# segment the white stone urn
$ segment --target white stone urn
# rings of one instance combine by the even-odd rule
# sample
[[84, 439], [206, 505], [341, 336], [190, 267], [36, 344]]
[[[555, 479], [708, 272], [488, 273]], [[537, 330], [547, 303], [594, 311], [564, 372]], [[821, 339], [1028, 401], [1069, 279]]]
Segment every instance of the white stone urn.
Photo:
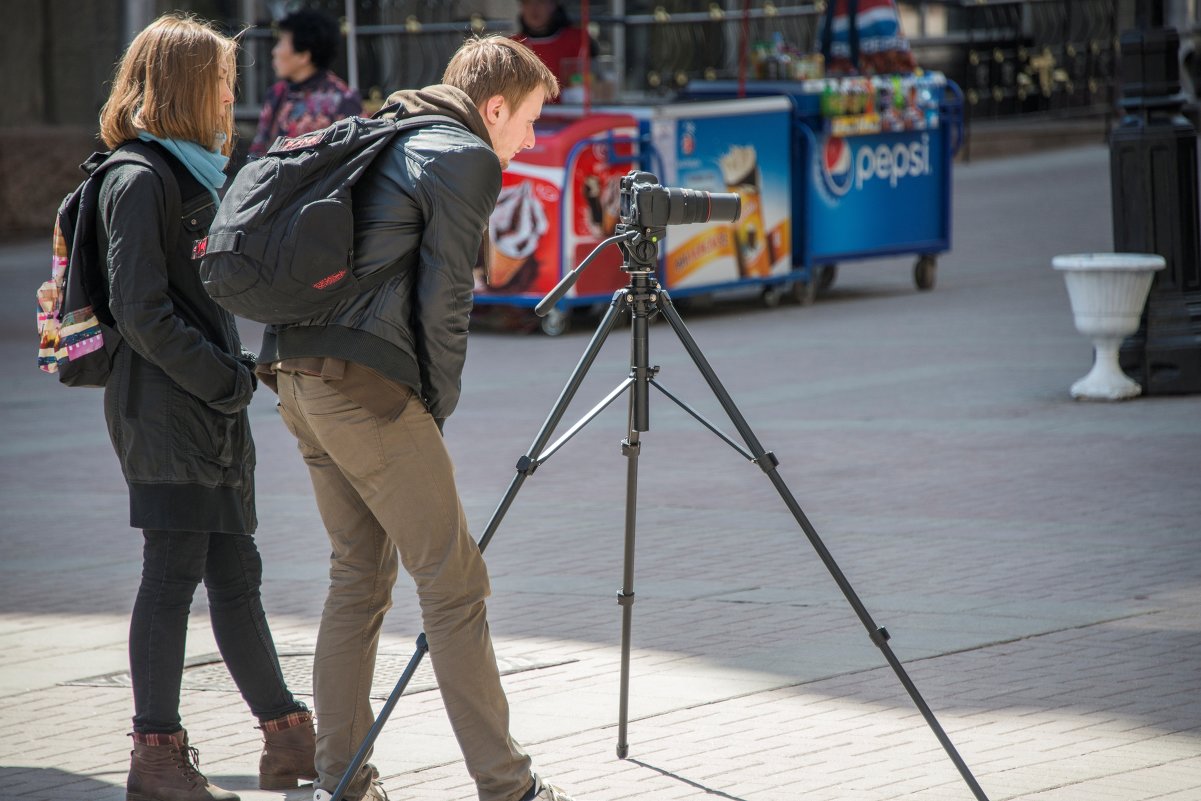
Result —
[[1138, 330], [1141, 314], [1156, 271], [1165, 268], [1164, 257], [1153, 254], [1115, 253], [1057, 255], [1052, 262], [1054, 268], [1063, 272], [1077, 330], [1094, 341], [1095, 357], [1091, 371], [1071, 386], [1071, 397], [1080, 400], [1123, 400], [1141, 395], [1142, 387], [1123, 373], [1118, 365], [1118, 351], [1123, 340]]

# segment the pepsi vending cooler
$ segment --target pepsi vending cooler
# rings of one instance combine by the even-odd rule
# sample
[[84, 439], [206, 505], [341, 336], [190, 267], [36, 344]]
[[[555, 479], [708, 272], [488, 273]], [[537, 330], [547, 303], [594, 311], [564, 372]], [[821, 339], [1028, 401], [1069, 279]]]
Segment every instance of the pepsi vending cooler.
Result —
[[[759, 290], [767, 306], [787, 295], [802, 303], [812, 302], [818, 287], [832, 283], [837, 262], [915, 253], [915, 280], [920, 289], [933, 287], [936, 256], [950, 248], [951, 158], [962, 137], [962, 101], [953, 85], [932, 74], [920, 86], [939, 95], [922, 111], [908, 100], [876, 114], [865, 98], [912, 99], [918, 85], [893, 76], [877, 87], [833, 80], [748, 82], [741, 98], [734, 82], [708, 82], [687, 87], [680, 102], [658, 106], [615, 106], [585, 111], [578, 107], [548, 107], [537, 125], [536, 147], [517, 156], [508, 167], [477, 272], [476, 305], [506, 304], [529, 311], [615, 228], [620, 208], [620, 179], [633, 168], [652, 172], [666, 186], [739, 194], [743, 205], [740, 220], [669, 226], [660, 251], [659, 282], [676, 297], [746, 289]], [[540, 323], [547, 334], [560, 334], [569, 326], [572, 308], [604, 304], [627, 281], [618, 247], [611, 246], [581, 274], [577, 284]]]
[[792, 249], [793, 264], [806, 281], [803, 303], [812, 300], [817, 289], [832, 284], [838, 262], [915, 254], [914, 279], [919, 290], [934, 286], [937, 256], [951, 248], [951, 164], [963, 137], [962, 97], [956, 85], [935, 72], [919, 76], [883, 76], [792, 81], [749, 81], [740, 89], [736, 82], [719, 81], [690, 84], [684, 92], [685, 98], [718, 100], [743, 94], [748, 99], [782, 95], [792, 101], [793, 127], [790, 148], [793, 170], [791, 205], [796, 229]]

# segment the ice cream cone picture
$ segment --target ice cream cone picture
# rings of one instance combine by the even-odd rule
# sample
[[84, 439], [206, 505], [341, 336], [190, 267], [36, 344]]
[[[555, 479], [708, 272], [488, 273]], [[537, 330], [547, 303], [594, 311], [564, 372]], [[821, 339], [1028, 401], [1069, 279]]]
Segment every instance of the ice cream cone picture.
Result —
[[609, 175], [603, 186], [601, 194], [602, 222], [602, 235], [606, 237], [613, 235], [619, 221], [620, 211], [620, 200], [621, 190], [620, 186], [622, 174], [618, 173]]
[[739, 193], [743, 209], [738, 221], [733, 224], [737, 246], [738, 267], [743, 278], [769, 275], [772, 264], [768, 248], [761, 206], [760, 186], [761, 182], [757, 153], [754, 146], [739, 146], [735, 145], [719, 158], [719, 165], [728, 191]]
[[499, 289], [511, 283], [524, 265], [532, 259], [542, 237], [550, 228], [543, 206], [534, 193], [532, 184], [527, 180], [519, 184], [503, 188], [489, 222], [491, 254], [487, 283], [490, 288]]
[[601, 177], [592, 174], [582, 181], [582, 192], [588, 211], [588, 220], [594, 234], [598, 236], [604, 236], [604, 212], [601, 199]]
[[620, 183], [621, 175], [590, 175], [581, 182], [581, 190], [587, 209], [587, 219], [592, 235], [599, 237], [607, 237], [612, 235], [619, 220], [620, 202]]

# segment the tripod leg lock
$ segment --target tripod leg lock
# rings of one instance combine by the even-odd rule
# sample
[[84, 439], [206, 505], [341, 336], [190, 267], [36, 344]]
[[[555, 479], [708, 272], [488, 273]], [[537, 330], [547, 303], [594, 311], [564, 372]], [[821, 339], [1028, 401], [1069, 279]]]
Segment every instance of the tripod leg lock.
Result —
[[517, 472], [521, 473], [527, 476], [530, 475], [538, 468], [539, 462], [528, 455], [524, 455], [517, 461], [516, 468]]
[[870, 637], [873, 643], [879, 647], [883, 648], [885, 644], [891, 638], [885, 627], [880, 627], [871, 633]]
[[779, 465], [779, 461], [772, 451], [766, 451], [762, 456], [754, 460], [763, 472], [770, 473]]
[[620, 590], [617, 593], [618, 604], [624, 607], [633, 605], [635, 598], [635, 592], [626, 593]]
[[621, 446], [623, 456], [639, 455], [640, 451], [640, 442], [631, 442], [627, 439], [622, 441]]

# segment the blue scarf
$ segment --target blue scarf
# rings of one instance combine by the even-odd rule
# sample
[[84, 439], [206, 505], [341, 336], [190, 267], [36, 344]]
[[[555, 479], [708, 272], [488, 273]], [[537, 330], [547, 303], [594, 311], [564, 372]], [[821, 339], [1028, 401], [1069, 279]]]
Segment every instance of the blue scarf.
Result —
[[211, 151], [194, 142], [186, 140], [160, 138], [145, 131], [140, 131], [138, 135], [141, 140], [158, 142], [177, 158], [202, 185], [209, 189], [216, 204], [219, 200], [216, 189], [224, 185], [227, 179], [224, 170], [230, 158], [217, 152]]

